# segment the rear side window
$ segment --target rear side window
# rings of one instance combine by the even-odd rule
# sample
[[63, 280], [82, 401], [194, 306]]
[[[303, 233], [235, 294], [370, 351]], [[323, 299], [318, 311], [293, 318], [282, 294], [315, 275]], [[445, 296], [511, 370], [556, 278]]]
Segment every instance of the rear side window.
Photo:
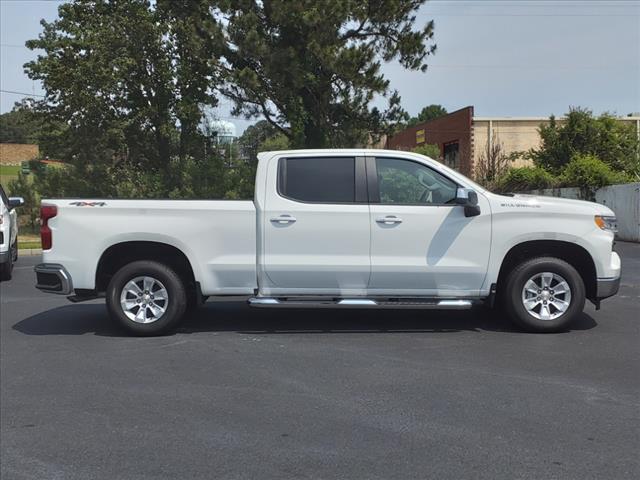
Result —
[[355, 157], [321, 157], [319, 158], [298, 158], [280, 159], [279, 164], [279, 173], [278, 188], [281, 195], [288, 198], [304, 202], [325, 203], [355, 203]]

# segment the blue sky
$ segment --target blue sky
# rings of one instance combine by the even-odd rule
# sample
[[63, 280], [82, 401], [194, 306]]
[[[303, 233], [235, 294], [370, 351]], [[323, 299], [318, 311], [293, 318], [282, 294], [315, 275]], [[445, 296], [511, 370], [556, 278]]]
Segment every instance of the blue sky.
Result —
[[[405, 71], [394, 62], [383, 66], [393, 89], [400, 90], [405, 110], [414, 115], [425, 105], [438, 102], [451, 111], [472, 104], [478, 116], [543, 116], [566, 113], [570, 105], [588, 107], [597, 113], [608, 111], [623, 115], [640, 111], [640, 0], [431, 0], [419, 11], [418, 22], [435, 19], [435, 39], [438, 49], [426, 73]], [[42, 94], [41, 86], [24, 76], [22, 65], [37, 55], [23, 47], [25, 41], [38, 35], [40, 18], [51, 20], [56, 17], [59, 1], [27, 0], [0, 0], [0, 89]], [[0, 112], [9, 111], [19, 96], [0, 92]], [[223, 102], [217, 113], [220, 118], [229, 119], [228, 103]], [[255, 120], [233, 120], [241, 131]]]

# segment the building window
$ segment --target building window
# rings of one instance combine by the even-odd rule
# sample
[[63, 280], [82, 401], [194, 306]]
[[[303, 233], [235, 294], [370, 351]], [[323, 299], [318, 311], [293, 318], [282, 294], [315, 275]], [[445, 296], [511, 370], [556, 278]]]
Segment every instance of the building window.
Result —
[[459, 142], [453, 142], [451, 143], [444, 144], [443, 153], [444, 164], [453, 169], [459, 170], [460, 165], [460, 161]]

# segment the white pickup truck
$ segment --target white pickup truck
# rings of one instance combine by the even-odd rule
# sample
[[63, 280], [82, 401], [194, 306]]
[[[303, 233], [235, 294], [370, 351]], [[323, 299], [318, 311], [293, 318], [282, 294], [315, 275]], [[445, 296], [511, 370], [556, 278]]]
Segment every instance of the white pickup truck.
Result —
[[254, 307], [467, 309], [478, 303], [502, 306], [517, 325], [529, 331], [549, 332], [564, 329], [582, 312], [586, 298], [596, 305], [619, 290], [621, 262], [613, 249], [616, 218], [609, 208], [594, 203], [546, 197], [494, 194], [432, 159], [411, 152], [345, 149], [266, 152], [259, 154], [254, 201], [209, 201], [76, 199], [42, 200], [42, 224], [43, 262], [35, 267], [38, 289], [70, 296], [72, 302], [105, 296], [110, 316], [138, 336], [163, 334], [175, 327], [189, 309], [212, 296], [243, 296]]
[[16, 209], [24, 204], [24, 199], [21, 197], [8, 197], [0, 184], [0, 280], [10, 280], [12, 276], [13, 264], [18, 258], [18, 225]]

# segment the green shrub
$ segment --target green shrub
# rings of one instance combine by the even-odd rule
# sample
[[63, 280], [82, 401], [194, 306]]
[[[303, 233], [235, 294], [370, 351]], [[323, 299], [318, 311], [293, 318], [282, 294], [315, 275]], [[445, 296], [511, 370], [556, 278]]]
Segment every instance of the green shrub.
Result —
[[556, 183], [554, 177], [547, 171], [539, 167], [517, 167], [511, 169], [496, 182], [496, 190], [502, 192], [519, 192], [538, 189], [549, 188], [553, 187]]
[[441, 157], [440, 148], [437, 144], [423, 144], [413, 148], [412, 152], [429, 157], [436, 160]]
[[619, 183], [625, 183], [630, 181], [629, 175], [625, 173], [615, 171], [608, 165], [598, 158], [592, 155], [577, 155], [572, 158], [563, 171], [560, 180], [560, 185], [568, 187], [579, 187], [582, 191], [585, 198], [590, 199], [594, 198], [596, 190], [604, 186]]

